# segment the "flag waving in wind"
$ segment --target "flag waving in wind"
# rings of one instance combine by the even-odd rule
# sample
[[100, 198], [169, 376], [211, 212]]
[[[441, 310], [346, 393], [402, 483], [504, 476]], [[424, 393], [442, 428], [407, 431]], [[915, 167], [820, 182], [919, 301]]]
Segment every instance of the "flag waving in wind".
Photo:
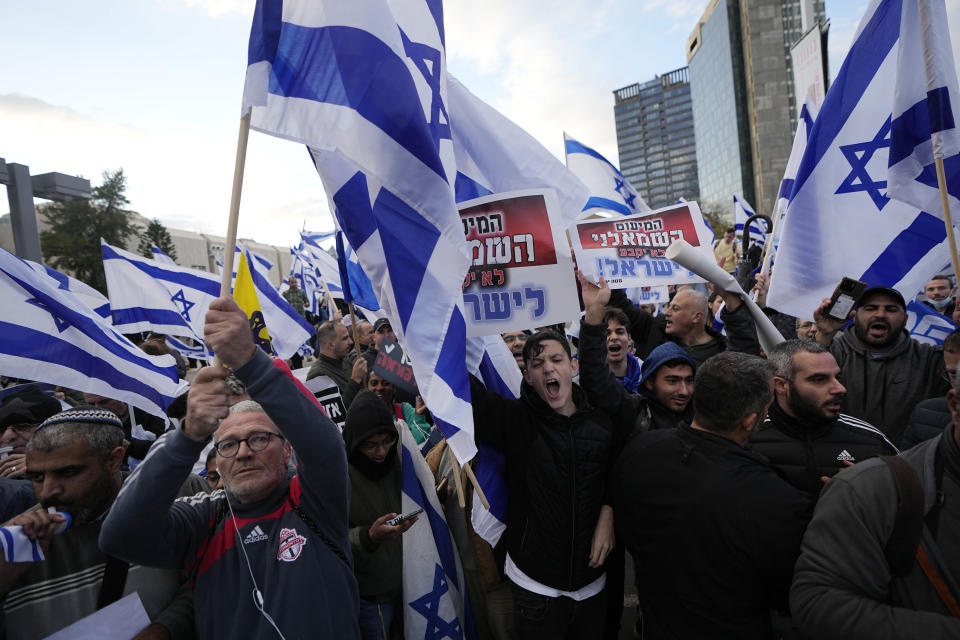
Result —
[[460, 461], [471, 459], [476, 452], [465, 358], [465, 323], [462, 310], [461, 286], [470, 262], [454, 197], [455, 166], [447, 108], [447, 83], [442, 4], [437, 0], [408, 1], [366, 0], [354, 1], [259, 0], [251, 29], [243, 111], [251, 110], [251, 128], [308, 145], [343, 232], [374, 285], [376, 296], [411, 360], [423, 397]]
[[[919, 7], [943, 13], [943, 0], [871, 0], [839, 72], [828, 91], [812, 129], [797, 175], [786, 217], [767, 303], [782, 312], [809, 318], [822, 299], [829, 296], [842, 277], [851, 277], [870, 284], [896, 288], [911, 297], [937, 269], [950, 260], [944, 223], [932, 206], [924, 210], [897, 198], [911, 198], [898, 190], [900, 161], [927, 148], [931, 132], [950, 120], [956, 103], [949, 91], [911, 92], [914, 98], [904, 99], [906, 89], [916, 84], [910, 75], [923, 76], [923, 67], [908, 68], [916, 48], [924, 46]], [[955, 155], [945, 159], [949, 191], [958, 192]], [[939, 124], [929, 116], [932, 106], [945, 105], [944, 96], [952, 107], [939, 111]], [[926, 159], [921, 159], [916, 166], [925, 165], [919, 179], [928, 183]], [[902, 110], [908, 102], [917, 108]]]
[[241, 252], [237, 269], [237, 275], [234, 285], [233, 296], [238, 305], [246, 314], [251, 327], [254, 343], [268, 354], [275, 355], [269, 332], [266, 325], [249, 266], [245, 254]]
[[568, 168], [583, 181], [590, 191], [590, 196], [584, 208], [584, 212], [596, 209], [612, 211], [625, 215], [630, 215], [651, 209], [619, 170], [597, 151], [581, 143], [564, 133], [566, 160]]
[[[749, 203], [745, 200], [736, 195], [733, 196], [735, 213], [735, 226], [737, 238], [740, 238], [748, 219], [756, 213]], [[764, 244], [766, 237], [760, 222], [755, 220], [750, 223], [749, 236], [752, 243]]]

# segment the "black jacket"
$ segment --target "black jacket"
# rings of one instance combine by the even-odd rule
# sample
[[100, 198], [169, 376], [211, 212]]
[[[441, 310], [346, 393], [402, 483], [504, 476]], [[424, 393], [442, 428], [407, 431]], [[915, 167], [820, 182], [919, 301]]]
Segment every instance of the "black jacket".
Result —
[[[573, 387], [577, 410], [570, 418], [554, 412], [525, 381], [520, 400], [508, 400], [487, 389], [475, 378], [470, 379], [476, 438], [504, 453], [508, 487], [508, 501], [506, 538], [507, 550], [513, 562], [523, 573], [539, 583], [564, 591], [575, 591], [598, 579], [605, 569], [588, 567], [593, 532], [606, 497], [608, 478], [615, 455], [615, 423], [607, 414], [590, 406], [579, 387]], [[617, 425], [620, 431], [629, 430], [631, 422]]]
[[925, 441], [933, 438], [942, 433], [946, 426], [951, 423], [952, 418], [946, 397], [940, 397], [926, 400], [917, 404], [910, 418], [909, 423], [902, 437], [901, 448], [905, 450]]
[[843, 414], [836, 420], [824, 421], [817, 424], [798, 420], [788, 415], [774, 402], [771, 406], [767, 419], [747, 444], [750, 448], [764, 455], [770, 462], [781, 470], [792, 485], [816, 498], [823, 485], [822, 476], [831, 477], [847, 466], [844, 461], [855, 463], [879, 455], [897, 455], [897, 449], [881, 432], [867, 423]]
[[635, 559], [640, 609], [644, 612], [644, 640], [728, 638], [738, 640], [770, 637], [769, 609], [784, 605], [805, 524], [809, 516], [812, 501], [785, 481], [764, 458], [719, 435], [683, 426], [677, 429], [654, 430], [632, 438], [617, 462], [611, 482], [619, 536]]

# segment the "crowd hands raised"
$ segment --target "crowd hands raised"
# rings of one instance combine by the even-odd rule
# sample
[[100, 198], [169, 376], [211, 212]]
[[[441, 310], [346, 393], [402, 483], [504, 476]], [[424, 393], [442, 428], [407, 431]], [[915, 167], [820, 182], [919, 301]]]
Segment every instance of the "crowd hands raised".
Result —
[[[573, 346], [561, 326], [502, 335], [524, 375], [520, 399], [505, 398], [470, 379], [476, 440], [502, 454], [507, 491], [506, 531], [492, 547], [472, 527], [472, 491], [461, 506], [454, 491], [459, 468], [421, 398], [393, 385], [373, 370], [383, 339], [397, 339], [388, 319], [359, 323], [356, 344], [338, 316], [319, 325], [310, 378], [325, 374], [338, 386], [347, 412], [342, 433], [287, 371], [255, 346], [245, 314], [228, 298], [211, 303], [204, 336], [219, 361], [196, 372], [187, 395], [164, 422], [107, 397], [48, 394], [35, 386], [7, 395], [0, 404], [0, 517], [43, 551], [42, 561], [0, 561], [5, 638], [42, 638], [136, 591], [151, 622], [135, 638], [403, 638], [404, 541], [423, 516], [401, 520], [401, 436], [409, 432], [427, 459], [461, 560], [478, 638], [487, 638], [706, 638], [960, 638], [957, 577], [960, 565], [960, 411], [955, 371], [960, 359], [960, 333], [953, 332], [940, 347], [919, 343], [906, 332], [906, 304], [899, 291], [869, 288], [845, 321], [826, 315], [827, 299], [805, 320], [771, 315], [787, 341], [763, 354], [752, 319], [738, 294], [688, 286], [675, 291], [661, 314], [579, 274], [584, 313]], [[958, 321], [950, 281], [937, 276], [924, 291], [924, 301]], [[631, 561], [638, 599], [636, 627], [622, 630], [625, 564]], [[755, 286], [756, 301], [764, 308], [767, 279], [760, 275]]]

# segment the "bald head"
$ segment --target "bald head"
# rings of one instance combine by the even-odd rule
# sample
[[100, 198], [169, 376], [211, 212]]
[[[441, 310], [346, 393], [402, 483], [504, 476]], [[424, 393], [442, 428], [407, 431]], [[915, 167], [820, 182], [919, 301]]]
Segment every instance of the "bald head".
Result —
[[665, 315], [667, 322], [665, 332], [669, 335], [685, 338], [703, 333], [705, 322], [709, 315], [708, 299], [703, 294], [695, 290], [685, 289], [678, 292], [668, 306]]

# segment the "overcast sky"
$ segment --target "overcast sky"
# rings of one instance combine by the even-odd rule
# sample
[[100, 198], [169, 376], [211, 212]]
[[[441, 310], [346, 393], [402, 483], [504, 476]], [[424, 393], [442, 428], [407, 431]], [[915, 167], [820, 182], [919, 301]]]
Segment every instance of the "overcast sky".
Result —
[[[0, 1], [5, 56], [0, 81], [0, 158], [30, 166], [32, 174], [54, 171], [85, 176], [98, 185], [102, 171], [122, 167], [127, 175], [130, 208], [172, 227], [225, 235], [253, 0], [46, 0], [38, 2]], [[448, 69], [476, 94], [523, 127], [561, 159], [563, 130], [617, 162], [612, 91], [685, 65], [685, 42], [709, 0], [484, 0], [449, 0], [445, 2]], [[333, 227], [320, 181], [303, 146], [251, 132], [238, 235], [281, 246], [299, 243], [298, 230], [305, 221], [309, 230]], [[825, 0], [831, 26], [829, 47], [831, 75], [837, 70], [867, 3], [862, 0]], [[951, 2], [951, 27], [960, 29], [960, 3]], [[0, 196], [0, 214], [8, 212], [7, 198]]]

